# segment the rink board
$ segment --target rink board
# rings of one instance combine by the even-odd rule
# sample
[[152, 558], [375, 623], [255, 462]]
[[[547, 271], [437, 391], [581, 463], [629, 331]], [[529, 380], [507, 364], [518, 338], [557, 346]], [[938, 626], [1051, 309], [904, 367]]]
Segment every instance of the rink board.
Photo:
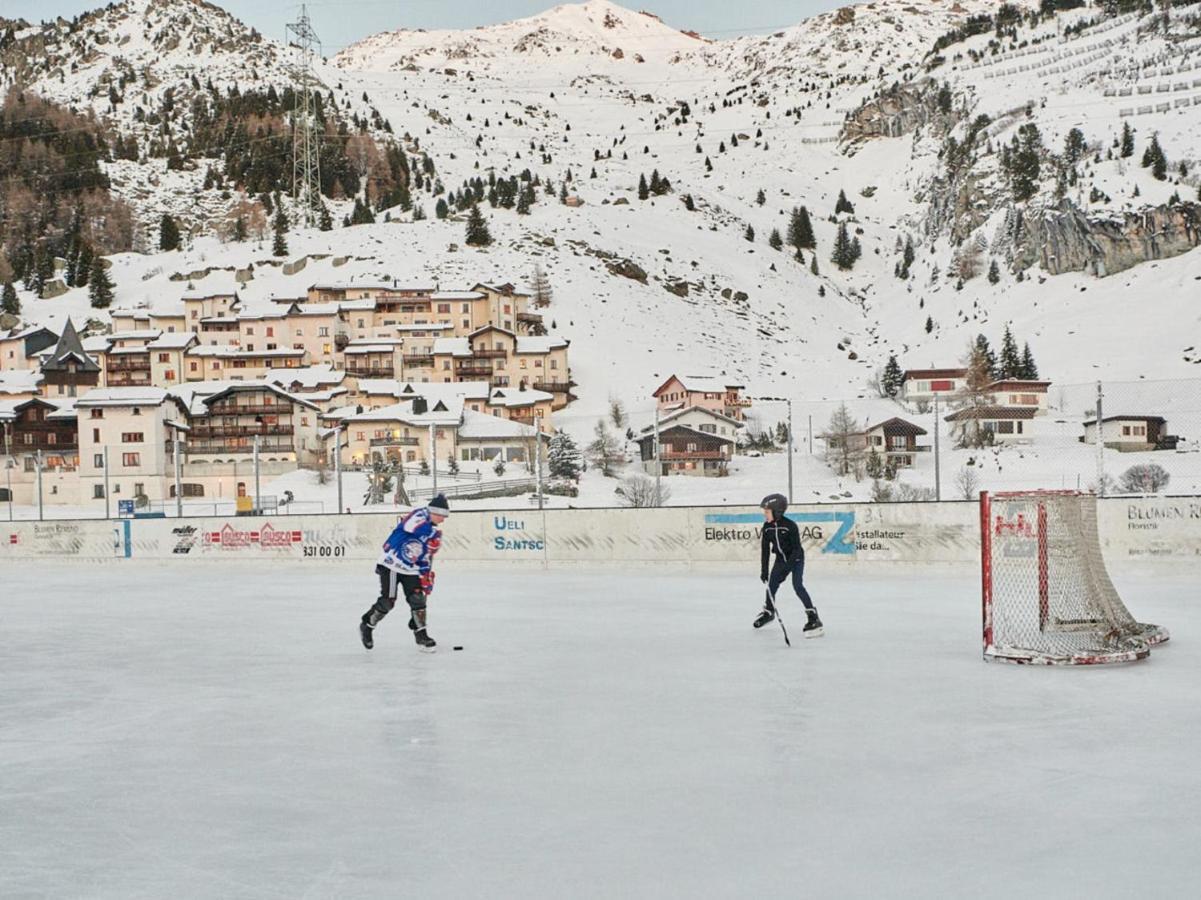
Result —
[[[607, 564], [718, 567], [757, 562], [762, 512], [748, 507], [672, 507], [659, 509], [526, 510], [455, 513], [446, 525], [439, 563], [539, 567]], [[0, 523], [0, 560], [36, 558], [124, 561], [178, 559], [221, 561], [276, 558], [299, 562], [372, 561], [399, 515], [344, 515]], [[978, 505], [973, 502], [822, 505], [794, 507], [788, 514], [797, 522], [809, 558], [840, 565], [876, 563], [971, 564], [979, 559]], [[1201, 498], [1132, 498], [1101, 501], [1099, 514], [1102, 541], [1109, 559], [1195, 561], [1201, 558]]]

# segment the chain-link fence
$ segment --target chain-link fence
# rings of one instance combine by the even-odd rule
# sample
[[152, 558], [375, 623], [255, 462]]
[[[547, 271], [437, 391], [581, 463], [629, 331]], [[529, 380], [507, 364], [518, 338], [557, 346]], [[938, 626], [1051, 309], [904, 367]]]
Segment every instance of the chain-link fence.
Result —
[[[342, 465], [340, 490], [334, 466], [301, 471], [277, 462], [256, 481], [251, 466], [241, 467], [236, 493], [278, 498], [271, 514], [384, 512], [446, 492], [461, 508], [600, 507], [677, 505], [756, 504], [767, 492], [785, 492], [796, 503], [892, 502], [975, 499], [980, 490], [1080, 489], [1107, 495], [1201, 494], [1201, 379], [1077, 383], [997, 382], [974, 392], [955, 378], [904, 384], [894, 398], [866, 391], [855, 397], [817, 400], [752, 393], [700, 400], [712, 410], [617, 397], [601, 402], [585, 398], [543, 420], [523, 419], [498, 428], [495, 446], [477, 439], [470, 447], [439, 443], [436, 466], [399, 463], [380, 475], [363, 466]], [[43, 473], [9, 470], [8, 477], [25, 479], [26, 502], [16, 507], [16, 519], [105, 517], [105, 502], [58, 504], [72, 489], [69, 475], [49, 468]], [[235, 515], [237, 498], [189, 495], [189, 487], [198, 480], [184, 471], [183, 515]], [[149, 510], [174, 517], [178, 509], [169, 484]], [[529, 426], [537, 421], [549, 432], [538, 442]], [[41, 511], [32, 478], [43, 475]], [[119, 516], [119, 494], [113, 494], [107, 515]]]

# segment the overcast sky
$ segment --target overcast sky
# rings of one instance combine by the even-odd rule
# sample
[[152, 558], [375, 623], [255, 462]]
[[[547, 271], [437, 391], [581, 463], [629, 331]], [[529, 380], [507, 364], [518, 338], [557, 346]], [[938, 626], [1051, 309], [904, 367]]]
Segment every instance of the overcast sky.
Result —
[[[309, 4], [310, 17], [327, 56], [368, 35], [400, 27], [439, 28], [467, 28], [533, 15], [556, 4], [551, 0], [341, 0], [322, 0]], [[809, 16], [847, 4], [848, 0], [760, 0], [744, 5], [724, 0], [637, 0], [622, 5], [655, 12], [669, 25], [719, 38], [776, 30], [796, 23]], [[283, 0], [226, 0], [218, 4], [268, 37], [283, 39], [286, 23], [296, 19], [301, 5]], [[105, 5], [104, 0], [0, 0], [0, 15], [35, 22], [60, 15], [69, 18], [81, 12]]]

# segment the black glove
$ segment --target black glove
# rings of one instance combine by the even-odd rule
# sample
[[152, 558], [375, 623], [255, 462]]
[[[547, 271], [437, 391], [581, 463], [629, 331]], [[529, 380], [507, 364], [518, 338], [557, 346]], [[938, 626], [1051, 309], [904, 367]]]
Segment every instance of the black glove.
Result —
[[767, 583], [769, 579], [768, 573], [766, 571], [762, 571], [760, 577], [762, 583]]

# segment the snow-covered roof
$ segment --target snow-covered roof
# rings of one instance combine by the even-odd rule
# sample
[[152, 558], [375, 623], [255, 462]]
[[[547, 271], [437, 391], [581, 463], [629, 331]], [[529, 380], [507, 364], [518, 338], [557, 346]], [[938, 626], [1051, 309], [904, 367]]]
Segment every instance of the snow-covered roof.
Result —
[[207, 407], [212, 403], [225, 396], [240, 393], [246, 393], [267, 392], [279, 397], [286, 399], [293, 403], [313, 409], [319, 409], [316, 405], [302, 395], [288, 392], [279, 387], [264, 380], [257, 381], [235, 381], [228, 383], [226, 387], [214, 393], [204, 396], [200, 400], [207, 413]]
[[[660, 438], [669, 431], [676, 432], [682, 432], [726, 444], [735, 444], [735, 439], [710, 432], [704, 432], [684, 424], [675, 423], [665, 429], [661, 427], [659, 431]], [[644, 431], [638, 439], [639, 443], [654, 439], [653, 429]]]
[[251, 312], [244, 312], [239, 314], [235, 321], [283, 320], [287, 317], [289, 310], [269, 310], [271, 311]]
[[376, 305], [374, 300], [369, 298], [362, 298], [362, 299], [338, 301], [337, 305], [341, 310], [348, 311], [373, 311]]
[[198, 339], [194, 332], [165, 332], [145, 346], [151, 350], [166, 350], [185, 349], [193, 343], [198, 343]]
[[113, 407], [136, 406], [159, 406], [171, 396], [165, 389], [151, 386], [131, 386], [129, 387], [118, 387], [98, 388], [88, 391], [84, 396], [77, 398], [76, 405], [85, 408], [106, 406]]
[[333, 302], [327, 303], [310, 303], [296, 304], [295, 308], [289, 309], [289, 315], [300, 316], [337, 315], [342, 309], [344, 304]]
[[211, 316], [199, 319], [200, 324], [229, 324], [236, 325], [239, 321], [238, 317], [228, 316]]
[[43, 377], [40, 371], [33, 369], [0, 370], [0, 395], [9, 394], [37, 393], [39, 386], [43, 381]]
[[152, 340], [158, 337], [162, 332], [157, 329], [145, 329], [143, 330], [135, 330], [120, 332], [114, 332], [105, 336], [109, 341], [114, 342], [125, 340], [148, 341]]
[[483, 299], [485, 295], [481, 292], [468, 290], [469, 291], [439, 291], [431, 294], [430, 299], [434, 301], [466, 301]]
[[149, 345], [138, 345], [140, 346], [112, 348], [108, 352], [108, 356], [135, 355], [144, 355], [150, 352]]
[[224, 346], [195, 346], [188, 351], [188, 355], [204, 357], [227, 358], [278, 358], [303, 357], [306, 351], [302, 349], [280, 348], [272, 350], [253, 350]]
[[4, 335], [0, 335], [0, 340], [9, 340], [22, 339], [44, 331], [48, 332], [57, 336], [54, 332], [39, 325], [29, 325], [19, 330], [14, 330]]
[[727, 390], [744, 388], [743, 384], [721, 376], [673, 375], [664, 382], [653, 394], [657, 396], [673, 378], [681, 383], [685, 390], [689, 392], [722, 393]]
[[425, 324], [401, 324], [393, 326], [397, 332], [439, 331], [448, 330], [453, 330], [454, 326], [450, 323], [429, 323]]
[[76, 405], [79, 398], [57, 397], [49, 401], [53, 405], [57, 407], [55, 411], [48, 414], [46, 418], [59, 420], [68, 419], [73, 419], [77, 417], [76, 409]]
[[394, 347], [401, 347], [404, 343], [403, 339], [397, 338], [357, 338], [348, 342], [347, 349], [372, 345], [385, 345], [390, 349]]
[[91, 354], [99, 353], [108, 351], [112, 343], [111, 336], [106, 334], [87, 337], [82, 340], [82, 345], [84, 350]]
[[472, 352], [468, 337], [454, 337], [452, 338], [439, 338], [434, 340], [432, 353], [436, 355], [452, 355], [458, 357], [470, 356]]
[[412, 400], [406, 401], [383, 407], [356, 412], [345, 419], [349, 422], [368, 422], [395, 421], [417, 426], [428, 425], [458, 426], [464, 411], [462, 398], [450, 397], [430, 401], [427, 410], [421, 413], [414, 412]]
[[[694, 413], [705, 416], [730, 425], [737, 429], [744, 428], [744, 423], [704, 407], [696, 406], [681, 407], [660, 418], [659, 425], [660, 431], [679, 418], [689, 413]], [[641, 429], [641, 434], [648, 434], [654, 431], [655, 426], [652, 424]]]
[[471, 410], [464, 410], [462, 422], [458, 431], [458, 439], [493, 439], [534, 438], [536, 432], [533, 427], [498, 416], [475, 412]]
[[553, 401], [553, 395], [546, 392], [530, 389], [522, 391], [516, 388], [495, 388], [491, 393], [488, 399], [489, 405], [511, 408], [534, 405], [539, 402]]
[[543, 354], [555, 349], [567, 348], [570, 342], [565, 339], [553, 336], [524, 336], [517, 338], [515, 353], [520, 354]]
[[275, 370], [266, 376], [267, 381], [285, 388], [289, 388], [294, 384], [299, 385], [298, 390], [311, 390], [323, 385], [339, 385], [344, 381], [346, 374], [344, 370], [335, 369], [328, 364], [320, 364], [293, 369], [283, 370]]
[[347, 346], [344, 351], [344, 355], [362, 355], [374, 353], [391, 353], [395, 352], [396, 347], [383, 344], [366, 344], [355, 346]]

